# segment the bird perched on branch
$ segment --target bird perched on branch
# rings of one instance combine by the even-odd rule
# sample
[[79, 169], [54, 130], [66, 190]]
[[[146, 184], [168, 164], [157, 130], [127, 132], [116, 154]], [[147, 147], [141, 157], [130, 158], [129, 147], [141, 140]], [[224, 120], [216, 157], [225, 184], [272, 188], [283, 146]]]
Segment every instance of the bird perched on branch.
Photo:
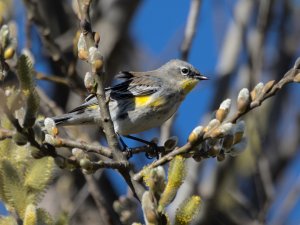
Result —
[[[143, 72], [121, 72], [115, 77], [124, 81], [112, 87], [105, 88], [106, 96], [109, 100], [108, 104], [115, 131], [119, 134], [125, 136], [141, 132], [161, 125], [173, 115], [177, 110], [187, 94], [194, 88], [199, 81], [209, 79], [204, 76], [195, 68], [190, 64], [181, 60], [176, 59], [168, 62], [159, 68], [155, 70]], [[83, 104], [66, 114], [58, 116], [53, 118], [57, 125], [69, 125], [94, 123], [101, 124], [101, 117], [98, 102], [95, 95], [90, 95]]]

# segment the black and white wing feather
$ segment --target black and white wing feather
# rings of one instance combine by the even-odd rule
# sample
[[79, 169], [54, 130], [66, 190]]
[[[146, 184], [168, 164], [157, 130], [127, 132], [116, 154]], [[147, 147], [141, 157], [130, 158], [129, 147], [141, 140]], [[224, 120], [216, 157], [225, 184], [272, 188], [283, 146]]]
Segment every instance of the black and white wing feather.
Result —
[[[124, 79], [126, 80], [114, 86], [105, 89], [106, 95], [110, 97], [111, 100], [115, 100], [128, 99], [139, 96], [145, 96], [150, 95], [158, 91], [162, 87], [162, 82], [160, 78], [155, 77], [148, 75], [139, 76], [135, 76], [129, 72], [122, 72], [115, 77], [118, 78]], [[91, 94], [85, 99], [85, 103], [75, 108], [71, 112], [79, 112], [91, 106], [99, 104], [95, 95], [96, 94]]]

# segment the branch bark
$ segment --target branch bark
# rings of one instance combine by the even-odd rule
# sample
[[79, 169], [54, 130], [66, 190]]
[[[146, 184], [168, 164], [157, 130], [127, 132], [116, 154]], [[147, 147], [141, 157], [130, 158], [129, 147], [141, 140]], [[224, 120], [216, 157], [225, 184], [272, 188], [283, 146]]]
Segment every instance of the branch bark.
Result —
[[[111, 117], [106, 99], [106, 94], [105, 94], [103, 81], [104, 77], [104, 71], [102, 66], [102, 70], [96, 70], [96, 71], [92, 68], [97, 85], [96, 96], [99, 104], [103, 129], [107, 139], [108, 144], [112, 150], [113, 159], [118, 162], [121, 162], [126, 166], [118, 169], [118, 170], [122, 175], [133, 192], [137, 199], [141, 199], [144, 190], [139, 183], [133, 180], [132, 179], [129, 173], [129, 163], [126, 158], [122, 153], [120, 149], [118, 139], [114, 129], [113, 123]], [[96, 47], [93, 37], [92, 29], [89, 14], [90, 0], [78, 0], [78, 5], [79, 9], [81, 30], [84, 35], [84, 37], [88, 50], [92, 47]]]

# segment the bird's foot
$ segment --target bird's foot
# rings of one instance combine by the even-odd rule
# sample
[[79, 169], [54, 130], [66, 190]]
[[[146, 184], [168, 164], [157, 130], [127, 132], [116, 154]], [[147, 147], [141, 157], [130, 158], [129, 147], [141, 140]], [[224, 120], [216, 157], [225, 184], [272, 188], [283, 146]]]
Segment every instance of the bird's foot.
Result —
[[128, 147], [127, 145], [119, 134], [118, 133], [119, 140], [121, 144], [122, 148], [121, 152], [122, 150], [122, 152], [126, 152], [126, 156], [128, 160], [129, 159], [133, 156], [133, 149]]
[[155, 156], [157, 160], [158, 158], [159, 160], [159, 148], [157, 144], [153, 142], [149, 142], [148, 147], [149, 145], [149, 151], [146, 151], [145, 156], [149, 159], [153, 159]]
[[151, 141], [151, 142], [144, 140], [140, 138], [129, 135], [126, 135], [125, 137], [142, 143], [146, 144], [149, 148], [150, 149], [146, 151], [145, 156], [149, 159], [151, 159], [155, 157], [158, 159], [159, 159], [159, 149], [158, 145], [154, 142]]

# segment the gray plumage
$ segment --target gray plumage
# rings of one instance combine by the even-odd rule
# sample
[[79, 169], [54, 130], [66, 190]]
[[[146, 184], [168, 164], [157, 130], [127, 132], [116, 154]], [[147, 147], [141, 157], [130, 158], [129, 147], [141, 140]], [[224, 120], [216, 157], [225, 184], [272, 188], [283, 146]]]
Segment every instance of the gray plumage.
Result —
[[[106, 95], [109, 100], [109, 108], [114, 125], [115, 131], [122, 135], [126, 135], [136, 133], [155, 127], [159, 126], [172, 116], [177, 110], [185, 96], [194, 86], [200, 80], [206, 80], [207, 78], [200, 74], [201, 73], [190, 64], [180, 60], [176, 59], [168, 62], [156, 70], [144, 72], [122, 72], [115, 77], [124, 81], [112, 87], [106, 88]], [[87, 98], [85, 103], [74, 109], [69, 113], [59, 116], [53, 118], [57, 125], [70, 125], [88, 123], [101, 123], [101, 119], [98, 104], [96, 97], [91, 95]]]

